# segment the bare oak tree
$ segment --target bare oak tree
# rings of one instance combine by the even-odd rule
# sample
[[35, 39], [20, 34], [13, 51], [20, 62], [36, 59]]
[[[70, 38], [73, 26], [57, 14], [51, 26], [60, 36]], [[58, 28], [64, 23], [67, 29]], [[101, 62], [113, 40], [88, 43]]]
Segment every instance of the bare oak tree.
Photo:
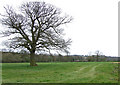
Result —
[[72, 19], [72, 17], [67, 15], [63, 15], [60, 9], [50, 4], [43, 2], [29, 2], [22, 4], [19, 11], [16, 11], [11, 7], [10, 6], [4, 7], [6, 12], [6, 14], [2, 15], [4, 17], [1, 19], [1, 23], [6, 26], [7, 26], [3, 32], [2, 33], [5, 37], [7, 36], [14, 35], [14, 37], [12, 36], [11, 40], [10, 38], [7, 44], [10, 48], [25, 48], [29, 51], [30, 55], [30, 66], [34, 66], [37, 65], [35, 59], [35, 53], [38, 51], [46, 51], [50, 52], [52, 50], [63, 51], [67, 50], [69, 45], [70, 45], [71, 41], [70, 39], [67, 40], [63, 39], [63, 30], [61, 27], [61, 25], [63, 25], [67, 23], [70, 23]]

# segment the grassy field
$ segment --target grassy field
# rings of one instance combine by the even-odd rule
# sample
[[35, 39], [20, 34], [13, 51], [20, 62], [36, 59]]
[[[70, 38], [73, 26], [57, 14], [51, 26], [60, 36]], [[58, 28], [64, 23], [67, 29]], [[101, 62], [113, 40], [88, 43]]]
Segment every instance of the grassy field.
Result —
[[34, 67], [30, 67], [29, 64], [30, 63], [3, 63], [2, 66], [2, 82], [5, 83], [117, 83], [117, 80], [114, 80], [118, 78], [118, 76], [117, 72], [113, 73], [115, 66], [118, 66], [118, 64], [113, 64], [110, 62], [54, 62], [52, 63], [38, 63], [38, 66]]

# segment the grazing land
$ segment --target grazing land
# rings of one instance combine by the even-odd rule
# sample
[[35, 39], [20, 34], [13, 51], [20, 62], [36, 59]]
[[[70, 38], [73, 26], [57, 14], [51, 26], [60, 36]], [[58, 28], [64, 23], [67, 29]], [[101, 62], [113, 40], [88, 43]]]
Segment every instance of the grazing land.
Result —
[[38, 63], [37, 62], [38, 66], [31, 67], [30, 68], [29, 63], [3, 63], [2, 66], [2, 82], [5, 83], [116, 83], [119, 81], [115, 80], [118, 78], [118, 72], [113, 73], [116, 66], [117, 68], [118, 64], [110, 62], [50, 62], [52, 63], [45, 62], [47, 63], [43, 62], [45, 63]]

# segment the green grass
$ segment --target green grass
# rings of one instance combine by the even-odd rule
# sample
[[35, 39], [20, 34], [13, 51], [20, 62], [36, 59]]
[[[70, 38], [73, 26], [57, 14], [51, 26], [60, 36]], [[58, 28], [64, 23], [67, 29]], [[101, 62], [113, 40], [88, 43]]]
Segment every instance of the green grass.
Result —
[[32, 67], [29, 66], [29, 63], [3, 63], [2, 66], [2, 82], [5, 83], [117, 83], [117, 80], [114, 79], [118, 77], [117, 71], [116, 73], [111, 73], [114, 71], [114, 67], [119, 65], [117, 64], [113, 64], [109, 62], [58, 62], [54, 63], [55, 62], [51, 63], [38, 63], [38, 66]]

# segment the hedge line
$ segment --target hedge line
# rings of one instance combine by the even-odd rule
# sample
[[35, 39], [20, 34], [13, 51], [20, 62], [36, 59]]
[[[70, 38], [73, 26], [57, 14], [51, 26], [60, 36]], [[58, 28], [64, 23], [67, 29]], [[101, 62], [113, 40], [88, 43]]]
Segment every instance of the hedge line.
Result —
[[[36, 55], [35, 58], [37, 62], [77, 62], [90, 61], [90, 62], [93, 61], [91, 62], [96, 61], [96, 58], [91, 56], [92, 57], [89, 57], [85, 58], [87, 57], [75, 56], [56, 56], [42, 55]], [[30, 59], [29, 54], [16, 53], [4, 52], [2, 54], [2, 62], [5, 63], [12, 63], [25, 62], [29, 62]], [[117, 59], [116, 58], [112, 59], [112, 58], [101, 57], [100, 56], [99, 61], [117, 61]]]

